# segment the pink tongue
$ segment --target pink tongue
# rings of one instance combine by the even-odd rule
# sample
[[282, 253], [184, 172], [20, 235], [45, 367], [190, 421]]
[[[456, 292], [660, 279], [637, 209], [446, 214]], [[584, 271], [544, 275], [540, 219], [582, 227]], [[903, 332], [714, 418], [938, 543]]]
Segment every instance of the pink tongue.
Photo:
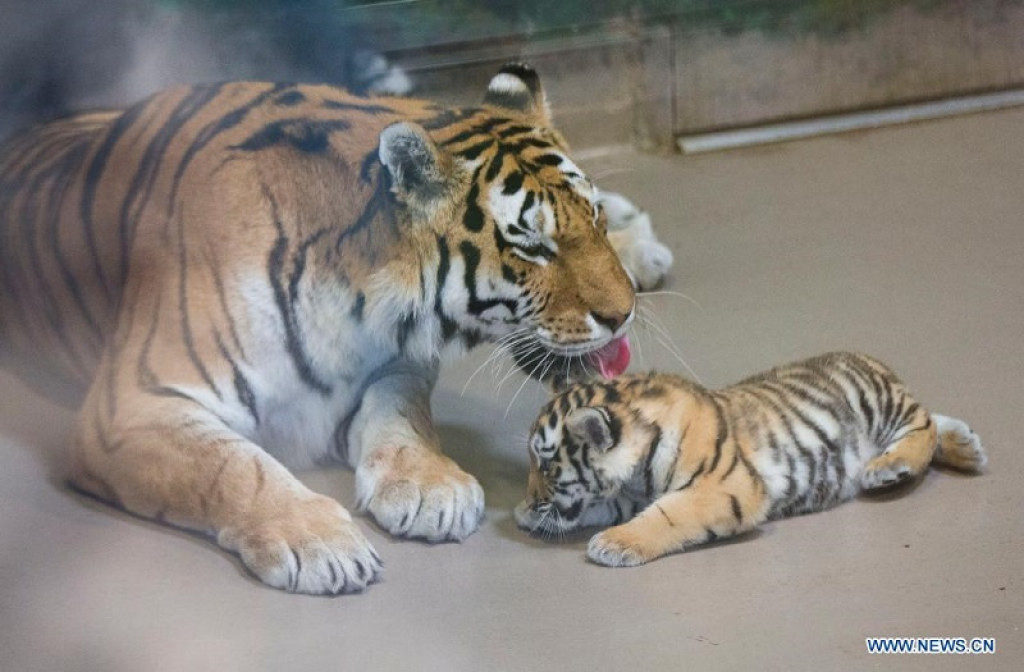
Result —
[[607, 379], [612, 379], [623, 373], [629, 365], [631, 353], [628, 337], [624, 336], [612, 340], [605, 346], [590, 354], [591, 360], [596, 363], [602, 376]]

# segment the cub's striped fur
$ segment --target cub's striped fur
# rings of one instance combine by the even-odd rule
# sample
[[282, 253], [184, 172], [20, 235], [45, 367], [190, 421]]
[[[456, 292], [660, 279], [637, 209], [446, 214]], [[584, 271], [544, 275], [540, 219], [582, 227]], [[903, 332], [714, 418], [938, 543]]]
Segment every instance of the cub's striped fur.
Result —
[[359, 590], [378, 578], [380, 559], [342, 505], [303, 486], [285, 467], [344, 461], [356, 469], [357, 504], [392, 534], [435, 541], [463, 539], [478, 527], [484, 498], [477, 481], [442, 454], [428, 403], [442, 352], [508, 336], [558, 358], [598, 352], [621, 339], [633, 316], [634, 290], [609, 241], [595, 186], [570, 159], [564, 139], [552, 128], [539, 78], [528, 66], [510, 65], [493, 78], [480, 107], [448, 109], [423, 100], [356, 97], [333, 87], [244, 82], [176, 88], [124, 110], [89, 113], [45, 125], [12, 139], [0, 152], [0, 353], [8, 366], [45, 373], [81, 404], [70, 479], [80, 489], [146, 517], [211, 533], [265, 583], [301, 593], [335, 593]]
[[837, 352], [780, 367], [715, 392], [668, 374], [629, 375], [610, 382], [575, 385], [545, 406], [528, 440], [531, 463], [527, 499], [515, 509], [518, 525], [534, 533], [559, 533], [584, 527], [618, 524], [592, 537], [587, 556], [596, 563], [613, 566], [641, 564], [687, 547], [748, 531], [767, 520], [827, 509], [865, 489], [882, 488], [923, 474], [931, 462], [966, 471], [981, 471], [987, 458], [978, 438], [963, 421], [929, 413], [885, 365], [865, 355]]

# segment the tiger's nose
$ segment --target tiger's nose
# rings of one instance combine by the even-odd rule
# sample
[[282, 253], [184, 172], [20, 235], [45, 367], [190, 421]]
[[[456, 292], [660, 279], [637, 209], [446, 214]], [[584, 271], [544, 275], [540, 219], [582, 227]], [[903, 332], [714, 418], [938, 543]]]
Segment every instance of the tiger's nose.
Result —
[[633, 314], [632, 310], [624, 313], [620, 312], [612, 312], [602, 313], [595, 311], [591, 311], [590, 315], [596, 323], [607, 328], [612, 334], [616, 334], [619, 330], [631, 320]]

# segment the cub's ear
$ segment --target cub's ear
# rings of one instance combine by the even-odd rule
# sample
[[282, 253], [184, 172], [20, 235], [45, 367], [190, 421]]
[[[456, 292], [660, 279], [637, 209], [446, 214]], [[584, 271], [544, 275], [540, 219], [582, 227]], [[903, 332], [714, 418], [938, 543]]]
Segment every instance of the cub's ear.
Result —
[[381, 162], [390, 175], [392, 183], [392, 191], [398, 199], [409, 205], [428, 207], [439, 202], [447, 192], [454, 176], [455, 164], [451, 156], [441, 151], [422, 127], [410, 122], [397, 122], [386, 127], [380, 132], [378, 154]]
[[484, 99], [484, 104], [524, 114], [536, 125], [549, 126], [551, 121], [550, 110], [538, 75], [529, 65], [522, 63], [511, 63], [502, 67], [489, 83]]
[[610, 418], [607, 410], [603, 408], [579, 407], [571, 411], [566, 418], [566, 427], [569, 433], [578, 441], [600, 452], [605, 452], [612, 448], [615, 442], [612, 431]]

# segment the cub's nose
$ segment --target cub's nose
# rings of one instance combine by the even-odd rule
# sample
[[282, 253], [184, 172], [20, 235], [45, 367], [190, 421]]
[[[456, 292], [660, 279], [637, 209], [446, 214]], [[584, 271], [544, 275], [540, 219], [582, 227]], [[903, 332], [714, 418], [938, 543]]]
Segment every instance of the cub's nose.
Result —
[[549, 512], [552, 504], [548, 503], [546, 507], [540, 502], [536, 501], [524, 500], [514, 508], [514, 517], [518, 526], [522, 529], [532, 532], [536, 531], [538, 527]]

